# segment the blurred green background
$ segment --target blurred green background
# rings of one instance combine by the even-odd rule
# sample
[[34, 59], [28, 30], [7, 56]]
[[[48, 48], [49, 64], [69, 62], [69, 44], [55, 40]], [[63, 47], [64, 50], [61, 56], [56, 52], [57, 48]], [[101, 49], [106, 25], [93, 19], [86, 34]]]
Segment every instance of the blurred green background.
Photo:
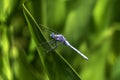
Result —
[[[119, 38], [120, 32], [120, 0], [0, 0], [0, 80], [81, 80], [120, 80], [120, 36]], [[40, 49], [38, 45], [47, 41], [43, 32], [39, 29], [36, 28], [40, 27], [36, 24], [42, 24], [58, 32], [63, 34], [70, 43], [88, 57], [89, 59], [88, 61], [84, 60], [81, 56], [74, 51], [67, 47], [60, 50], [58, 47], [58, 52], [52, 52], [47, 54], [43, 52], [42, 47]], [[31, 15], [26, 11], [30, 11]]]

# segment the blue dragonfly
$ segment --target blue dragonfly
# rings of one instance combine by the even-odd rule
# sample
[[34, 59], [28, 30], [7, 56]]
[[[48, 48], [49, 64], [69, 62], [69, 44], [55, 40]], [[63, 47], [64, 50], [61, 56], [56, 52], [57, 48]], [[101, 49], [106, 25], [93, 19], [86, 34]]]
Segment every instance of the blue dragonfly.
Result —
[[[75, 51], [81, 55], [84, 59], [88, 60], [88, 58], [78, 50], [70, 44], [62, 34], [55, 34], [53, 31], [50, 35], [50, 36], [54, 41], [59, 42], [67, 46], [68, 46]], [[53, 48], [57, 48], [57, 44], [56, 42], [55, 44], [56, 46]]]
[[[84, 54], [81, 53], [79, 50], [74, 47], [66, 39], [62, 34], [59, 34], [56, 31], [53, 31], [54, 30], [48, 29], [49, 28], [41, 24], [38, 24], [44, 27], [44, 30], [47, 30], [51, 32], [50, 36], [52, 38], [52, 41], [50, 41], [51, 44], [54, 44], [54, 47], [48, 51], [46, 52], [50, 52], [52, 50], [56, 49], [58, 46], [57, 42], [63, 43], [62, 44], [64, 44], [66, 46], [70, 47], [72, 49], [77, 52], [77, 53], [80, 54], [85, 60], [88, 60], [88, 57], [85, 56]], [[53, 32], [56, 32], [56, 33]], [[52, 32], [51, 32], [52, 31]], [[56, 33], [57, 33], [57, 34]]]

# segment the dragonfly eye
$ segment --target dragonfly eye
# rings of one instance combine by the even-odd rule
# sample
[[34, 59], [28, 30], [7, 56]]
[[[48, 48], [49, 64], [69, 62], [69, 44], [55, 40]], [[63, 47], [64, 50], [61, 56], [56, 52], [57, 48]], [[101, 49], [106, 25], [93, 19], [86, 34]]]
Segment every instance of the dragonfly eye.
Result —
[[50, 37], [54, 38], [54, 35], [56, 34], [52, 33], [51, 32]]

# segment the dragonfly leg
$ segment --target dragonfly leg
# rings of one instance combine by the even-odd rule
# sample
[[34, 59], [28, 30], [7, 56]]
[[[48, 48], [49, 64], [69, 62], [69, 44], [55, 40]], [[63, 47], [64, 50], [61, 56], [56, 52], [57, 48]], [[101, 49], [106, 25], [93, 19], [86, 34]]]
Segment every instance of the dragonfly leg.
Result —
[[54, 40], [54, 44], [53, 42], [54, 46], [54, 47], [47, 51], [47, 53], [51, 52], [51, 51], [56, 49], [58, 47], [57, 43], [58, 42]]

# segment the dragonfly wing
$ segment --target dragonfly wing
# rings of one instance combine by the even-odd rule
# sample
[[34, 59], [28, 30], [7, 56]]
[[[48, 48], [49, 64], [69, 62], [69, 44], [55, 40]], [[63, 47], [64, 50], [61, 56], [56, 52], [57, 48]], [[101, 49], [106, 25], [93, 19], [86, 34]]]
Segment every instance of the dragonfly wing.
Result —
[[52, 33], [53, 32], [58, 34], [58, 32], [42, 24], [39, 24], [40, 27], [41, 25], [41, 29], [46, 32]]

